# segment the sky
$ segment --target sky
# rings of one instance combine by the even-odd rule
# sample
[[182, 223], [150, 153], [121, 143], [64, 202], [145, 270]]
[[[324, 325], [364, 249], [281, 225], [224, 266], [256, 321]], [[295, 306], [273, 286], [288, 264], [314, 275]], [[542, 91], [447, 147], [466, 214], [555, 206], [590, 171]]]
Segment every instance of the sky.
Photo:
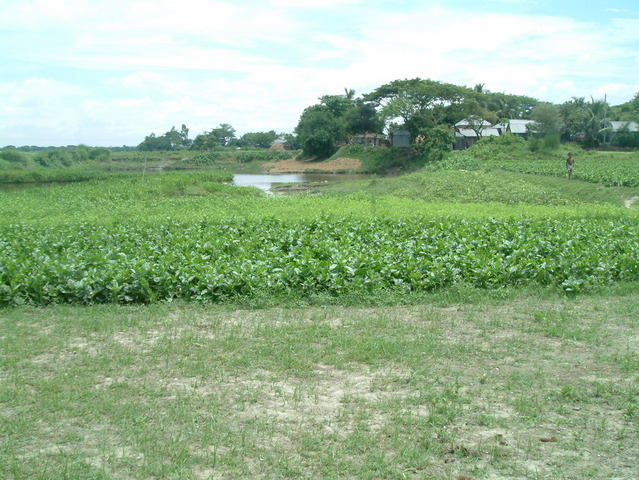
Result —
[[489, 91], [529, 96], [558, 104], [576, 97], [607, 99], [611, 105], [627, 102], [639, 91], [639, 2], [635, 0], [392, 0], [180, 0], [0, 0], [0, 145], [61, 146], [83, 144], [94, 146], [136, 146], [150, 133], [160, 135], [185, 123], [192, 138], [225, 123], [234, 126], [237, 135], [260, 131], [293, 132], [303, 110], [324, 95], [338, 95], [351, 88], [359, 97], [392, 80], [416, 77], [471, 87], [480, 83]]

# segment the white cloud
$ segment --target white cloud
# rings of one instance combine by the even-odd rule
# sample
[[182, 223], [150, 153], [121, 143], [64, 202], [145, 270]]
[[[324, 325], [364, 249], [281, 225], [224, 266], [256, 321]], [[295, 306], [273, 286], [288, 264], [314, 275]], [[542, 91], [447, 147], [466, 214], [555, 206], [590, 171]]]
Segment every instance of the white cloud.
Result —
[[327, 8], [341, 6], [347, 6], [365, 4], [362, 0], [271, 0], [270, 5], [277, 7], [304, 9], [313, 8]]
[[0, 142], [12, 143], [19, 130], [39, 129], [42, 135], [59, 134], [60, 143], [136, 144], [151, 132], [160, 134], [185, 122], [193, 136], [222, 123], [230, 123], [241, 133], [258, 130], [292, 131], [304, 108], [317, 102], [321, 95], [342, 93], [344, 88], [352, 88], [361, 95], [395, 79], [419, 77], [470, 86], [483, 82], [488, 89], [559, 102], [577, 96], [608, 94], [629, 100], [639, 87], [626, 79], [639, 78], [639, 19], [621, 18], [606, 23], [594, 18], [589, 23], [566, 17], [515, 14], [500, 2], [489, 2], [473, 13], [436, 1], [413, 5], [410, 12], [394, 3], [329, 0], [273, 0], [268, 3], [256, 1], [164, 0], [71, 0], [60, 7], [57, 1], [34, 0], [7, 3], [0, 18], [0, 41], [10, 38], [12, 47], [0, 69]]

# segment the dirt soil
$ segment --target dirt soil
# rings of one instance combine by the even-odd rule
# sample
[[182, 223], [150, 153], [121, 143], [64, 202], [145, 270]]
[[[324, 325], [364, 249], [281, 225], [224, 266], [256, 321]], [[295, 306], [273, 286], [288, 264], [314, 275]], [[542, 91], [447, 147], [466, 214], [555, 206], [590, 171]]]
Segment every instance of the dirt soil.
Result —
[[301, 173], [320, 172], [333, 173], [346, 170], [358, 170], [361, 166], [361, 161], [354, 158], [342, 157], [329, 161], [312, 161], [306, 160], [288, 159], [280, 161], [264, 163], [264, 167], [268, 169], [269, 173]]
[[632, 208], [634, 204], [638, 201], [639, 201], [639, 196], [636, 196], [626, 200], [625, 201], [624, 203], [626, 208]]

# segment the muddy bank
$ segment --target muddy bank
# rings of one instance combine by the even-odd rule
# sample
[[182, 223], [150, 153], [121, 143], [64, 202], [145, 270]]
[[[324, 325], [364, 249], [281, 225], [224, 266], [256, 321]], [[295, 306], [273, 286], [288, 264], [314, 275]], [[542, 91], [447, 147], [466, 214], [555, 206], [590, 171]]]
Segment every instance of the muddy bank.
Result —
[[319, 172], [334, 173], [348, 171], [357, 171], [361, 166], [361, 161], [354, 158], [343, 157], [328, 161], [314, 161], [291, 159], [265, 163], [264, 166], [269, 173], [302, 173]]

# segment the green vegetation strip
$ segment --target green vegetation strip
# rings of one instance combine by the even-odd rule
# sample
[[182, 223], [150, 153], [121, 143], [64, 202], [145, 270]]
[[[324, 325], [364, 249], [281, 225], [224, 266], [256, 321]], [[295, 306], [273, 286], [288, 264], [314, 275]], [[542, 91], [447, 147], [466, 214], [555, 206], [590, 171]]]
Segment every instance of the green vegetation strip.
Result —
[[51, 227], [20, 224], [0, 226], [0, 305], [68, 303], [129, 303], [179, 299], [220, 302], [239, 297], [250, 298], [255, 295], [296, 296], [323, 293], [334, 296], [372, 293], [393, 290], [403, 292], [432, 291], [456, 284], [467, 284], [486, 289], [523, 285], [559, 286], [568, 292], [578, 292], [594, 286], [639, 279], [639, 226], [636, 221], [591, 219], [484, 219], [474, 220], [413, 218], [405, 220], [378, 219], [374, 220], [327, 219], [284, 221], [273, 219], [151, 224], [120, 223], [111, 225], [73, 224]]
[[[516, 172], [559, 177], [563, 178], [567, 176], [564, 153], [558, 153], [536, 157], [531, 155], [526, 158], [517, 153], [506, 153], [503, 148], [497, 148], [488, 141], [485, 145], [478, 144], [476, 151], [471, 149], [469, 153], [461, 152], [455, 152], [445, 161], [427, 166], [427, 170], [431, 171], [440, 169], [455, 170], [500, 169]], [[607, 156], [599, 152], [595, 153], [583, 152], [582, 156], [578, 157], [574, 167], [573, 179], [609, 186], [620, 187], [639, 187], [639, 159], [636, 153], [615, 153]]]

